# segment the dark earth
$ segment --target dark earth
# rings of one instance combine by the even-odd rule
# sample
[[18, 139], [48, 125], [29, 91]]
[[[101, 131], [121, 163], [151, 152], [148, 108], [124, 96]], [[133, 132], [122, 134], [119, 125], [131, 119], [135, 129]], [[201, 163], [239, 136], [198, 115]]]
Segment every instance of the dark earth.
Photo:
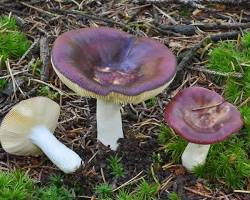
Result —
[[[39, 95], [37, 91], [44, 83], [51, 84], [64, 94], [54, 99], [61, 104], [61, 114], [58, 127], [55, 133], [57, 138], [80, 155], [84, 161], [84, 166], [72, 175], [66, 175], [62, 173], [54, 166], [49, 161], [45, 156], [39, 157], [22, 157], [9, 155], [0, 147], [0, 159], [1, 169], [9, 170], [22, 169], [40, 185], [47, 185], [50, 176], [60, 174], [62, 183], [68, 188], [73, 188], [78, 199], [93, 199], [95, 186], [106, 181], [112, 185], [114, 189], [135, 177], [138, 178], [143, 177], [150, 182], [154, 182], [152, 171], [162, 186], [158, 194], [158, 200], [167, 200], [169, 192], [175, 192], [185, 200], [215, 199], [250, 200], [249, 194], [237, 194], [216, 181], [210, 191], [204, 186], [207, 181], [203, 179], [197, 179], [193, 174], [189, 173], [178, 163], [171, 163], [171, 159], [157, 139], [160, 124], [164, 123], [163, 116], [164, 105], [182, 88], [195, 84], [218, 91], [222, 90], [213, 83], [214, 78], [204, 73], [181, 68], [171, 86], [156, 98], [156, 105], [148, 106], [144, 103], [136, 105], [123, 105], [122, 110], [123, 127], [126, 138], [118, 140], [120, 144], [116, 153], [98, 143], [96, 139], [95, 99], [74, 96], [71, 91], [63, 85], [53, 71], [49, 59], [44, 58], [48, 65], [42, 67], [42, 72], [45, 77], [45, 80], [30, 70], [15, 76], [15, 80], [25, 95], [24, 97], [18, 90], [14, 92], [11, 81], [7, 87], [0, 95], [0, 118], [1, 120], [14, 104], [24, 99]], [[204, 8], [196, 8], [193, 4], [171, 3], [135, 3], [131, 1], [98, 1], [90, 0], [78, 5], [72, 1], [51, 1], [39, 0], [21, 1], [1, 0], [0, 5], [0, 14], [12, 14], [17, 20], [22, 31], [27, 34], [28, 38], [33, 42], [37, 39], [46, 38], [48, 43], [48, 49], [44, 51], [50, 52], [55, 39], [65, 31], [92, 26], [105, 26], [114, 27], [138, 36], [146, 36], [151, 37], [167, 45], [177, 55], [179, 65], [186, 55], [186, 52], [196, 45], [207, 35], [230, 31], [230, 36], [236, 37], [233, 31], [240, 31], [240, 28], [220, 27], [199, 27], [204, 32], [194, 31], [191, 26], [163, 28], [162, 26], [171, 24], [172, 19], [159, 12], [157, 8], [161, 8], [167, 13], [175, 11], [175, 19], [178, 24], [190, 24], [193, 19], [200, 23], [207, 21], [211, 23], [230, 20], [227, 13], [233, 18], [238, 19], [243, 12], [242, 22], [250, 22], [249, 4], [236, 6], [232, 4], [204, 4]], [[111, 176], [107, 164], [107, 158], [115, 155], [121, 157], [125, 173], [124, 177], [116, 179]], [[17, 67], [17, 61], [11, 61], [12, 66], [20, 70], [30, 62], [32, 58], [41, 58], [41, 50], [38, 41]], [[190, 65], [201, 60], [193, 55], [183, 65]], [[160, 153], [162, 160], [161, 164], [154, 163], [153, 153]], [[6, 75], [6, 71], [0, 68], [0, 76]]]

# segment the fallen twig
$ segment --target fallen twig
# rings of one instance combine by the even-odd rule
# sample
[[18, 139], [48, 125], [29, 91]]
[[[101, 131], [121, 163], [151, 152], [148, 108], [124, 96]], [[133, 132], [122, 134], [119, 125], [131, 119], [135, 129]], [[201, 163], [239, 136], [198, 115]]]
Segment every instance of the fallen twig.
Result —
[[199, 42], [199, 43], [194, 46], [189, 50], [187, 51], [181, 61], [177, 66], [177, 71], [179, 71], [188, 66], [188, 63], [192, 58], [195, 55], [196, 51], [204, 45], [204, 43], [206, 43], [211, 40], [212, 42], [216, 42], [220, 40], [232, 39], [236, 39], [240, 33], [240, 32], [235, 31], [233, 32], [227, 32], [218, 34], [210, 35], [205, 38]]
[[203, 193], [205, 192], [200, 192], [190, 188], [184, 186], [184, 189], [195, 194], [205, 197], [209, 198], [213, 198], [213, 196]]
[[30, 52], [37, 44], [39, 40], [37, 37], [37, 40], [36, 38], [32, 44], [22, 56], [19, 60], [18, 59], [17, 65], [20, 65], [23, 60]]
[[234, 190], [235, 193], [241, 193], [250, 194], [250, 191], [248, 190]]
[[142, 35], [138, 32], [137, 32], [133, 29], [129, 28], [126, 24], [109, 19], [103, 17], [95, 16], [97, 15], [88, 14], [84, 12], [76, 10], [69, 10], [55, 9], [51, 9], [51, 11], [60, 13], [65, 14], [72, 14], [80, 16], [80, 17], [94, 20], [102, 21], [109, 24], [110, 25], [116, 25], [120, 27], [121, 28], [128, 30], [133, 33], [137, 34], [138, 35]]
[[235, 72], [220, 72], [211, 70], [204, 68], [194, 67], [190, 66], [186, 66], [186, 68], [192, 70], [206, 73], [216, 75], [227, 77], [232, 77], [241, 78], [243, 75], [241, 73]]
[[50, 56], [49, 47], [48, 38], [46, 37], [42, 37], [40, 41], [40, 58], [42, 62], [41, 75], [41, 80], [47, 82], [49, 78], [49, 70]]
[[182, 59], [181, 61], [177, 66], [177, 71], [179, 71], [186, 67], [188, 63], [194, 55], [198, 49], [202, 47], [205, 40], [206, 42], [207, 38], [206, 38], [204, 39], [200, 42], [194, 46], [189, 50], [187, 51], [185, 55]]
[[126, 186], [139, 180], [145, 177], [146, 176], [143, 176], [139, 178], [136, 177], [138, 177], [144, 172], [142, 171], [134, 177], [123, 184], [113, 190], [113, 192], [114, 192], [120, 189], [121, 188]]
[[158, 25], [158, 29], [159, 28], [163, 30], [167, 30], [174, 31], [174, 32], [189, 36], [193, 35], [196, 33], [196, 29], [198, 28], [204, 31], [207, 30], [214, 30], [229, 29], [233, 30], [238, 29], [245, 29], [250, 28], [250, 24], [249, 22], [247, 23], [234, 23], [216, 24], [192, 24], [184, 25], [186, 24], [174, 25]]
[[53, 13], [52, 13], [43, 9], [39, 8], [36, 7], [24, 2], [20, 2], [21, 4], [25, 6], [35, 10], [41, 13], [45, 14], [50, 17], [52, 16], [57, 17], [60, 15]]

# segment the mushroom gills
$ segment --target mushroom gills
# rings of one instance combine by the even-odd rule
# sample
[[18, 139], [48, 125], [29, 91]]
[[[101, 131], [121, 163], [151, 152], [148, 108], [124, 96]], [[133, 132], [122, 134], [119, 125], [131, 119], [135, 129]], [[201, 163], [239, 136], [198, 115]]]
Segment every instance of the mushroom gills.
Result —
[[119, 138], [123, 138], [122, 122], [121, 118], [120, 105], [118, 104], [97, 99], [97, 109], [96, 113], [97, 117], [97, 138], [101, 143], [105, 145], [109, 145], [112, 150], [116, 150], [118, 146], [117, 142]]
[[55, 165], [65, 173], [72, 173], [76, 171], [81, 165], [82, 164], [82, 160], [79, 156], [79, 155], [67, 147], [62, 143], [52, 134], [48, 128], [42, 125], [41, 125], [33, 127], [29, 136], [29, 138], [33, 144], [37, 145], [46, 155]]
[[206, 159], [209, 151], [210, 145], [199, 144], [189, 143], [188, 144], [185, 149], [182, 155], [182, 163], [185, 168], [189, 171], [193, 171], [196, 166], [205, 164]]

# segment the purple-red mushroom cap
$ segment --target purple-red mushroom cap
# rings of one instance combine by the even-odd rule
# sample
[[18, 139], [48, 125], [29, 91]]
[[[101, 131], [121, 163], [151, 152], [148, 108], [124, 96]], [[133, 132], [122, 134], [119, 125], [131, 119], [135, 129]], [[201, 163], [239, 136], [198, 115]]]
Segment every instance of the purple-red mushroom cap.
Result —
[[80, 95], [93, 97], [121, 103], [138, 103], [159, 94], [173, 79], [176, 73], [176, 58], [170, 50], [164, 45], [159, 42], [149, 38], [143, 37], [136, 37], [127, 33], [111, 28], [102, 28], [86, 28], [69, 31], [63, 34], [57, 38], [53, 46], [51, 59], [53, 67], [59, 77], [67, 86]]
[[170, 103], [166, 105], [165, 112], [165, 120], [170, 127], [174, 129], [176, 133], [188, 141], [192, 143], [201, 144], [211, 144], [219, 142], [223, 140], [232, 134], [240, 130], [243, 125], [243, 121], [240, 113], [235, 106], [225, 101], [222, 96], [215, 92], [205, 88], [199, 87], [190, 87], [181, 91], [172, 99]]

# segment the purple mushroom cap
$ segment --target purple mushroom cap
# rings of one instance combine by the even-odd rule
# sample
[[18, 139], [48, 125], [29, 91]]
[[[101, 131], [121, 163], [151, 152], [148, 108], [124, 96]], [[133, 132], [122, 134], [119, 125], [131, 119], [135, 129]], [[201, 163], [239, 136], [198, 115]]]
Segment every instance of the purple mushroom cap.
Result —
[[211, 144], [216, 143], [223, 140], [229, 136], [233, 133], [241, 129], [243, 125], [243, 121], [239, 112], [236, 107], [231, 104], [227, 102], [217, 93], [208, 89], [200, 87], [189, 87], [179, 92], [165, 108], [165, 120], [176, 132], [179, 135], [188, 141], [193, 143], [200, 144]]
[[162, 44], [152, 39], [142, 37], [138, 38], [127, 33], [111, 28], [85, 28], [66, 32], [57, 38], [52, 49], [52, 63], [54, 68], [65, 77], [82, 88], [96, 94], [105, 96], [112, 92], [130, 96], [138, 95], [147, 91], [153, 90], [162, 86], [173, 79], [176, 73], [176, 58], [169, 49]]

